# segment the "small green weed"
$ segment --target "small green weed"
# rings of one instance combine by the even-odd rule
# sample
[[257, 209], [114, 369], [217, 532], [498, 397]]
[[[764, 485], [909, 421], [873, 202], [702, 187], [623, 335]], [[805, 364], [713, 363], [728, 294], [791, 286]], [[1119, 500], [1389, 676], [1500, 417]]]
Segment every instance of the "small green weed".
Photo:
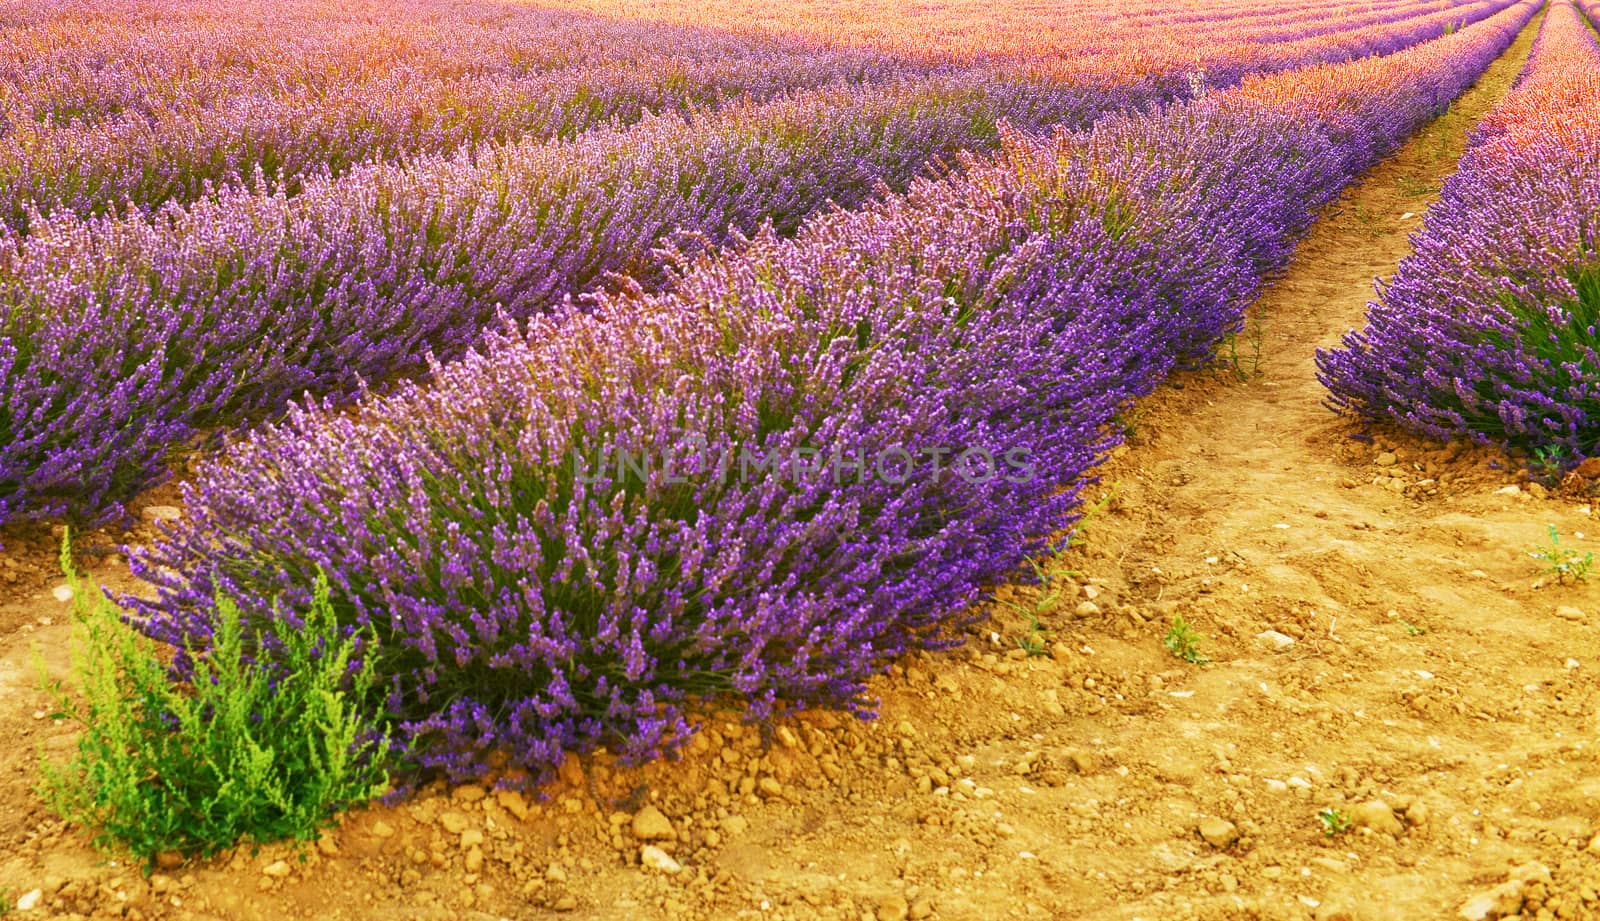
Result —
[[1164, 639], [1164, 645], [1175, 656], [1187, 662], [1197, 665], [1205, 664], [1208, 660], [1200, 652], [1199, 645], [1203, 637], [1179, 614], [1175, 614]]
[[246, 638], [238, 609], [222, 599], [211, 648], [184, 650], [194, 665], [192, 680], [178, 681], [152, 642], [123, 621], [118, 610], [96, 589], [84, 590], [71, 565], [70, 548], [64, 540], [61, 563], [75, 594], [80, 638], [73, 646], [72, 691], [41, 675], [57, 703], [55, 718], [72, 720], [83, 727], [74, 756], [58, 765], [41, 754], [41, 795], [64, 819], [92, 830], [96, 847], [121, 847], [148, 863], [165, 850], [208, 856], [244, 840], [257, 844], [280, 839], [312, 840], [337, 811], [384, 792], [390, 741], [357, 709], [374, 682], [371, 658], [355, 664], [358, 638], [341, 635], [324, 582], [320, 583], [301, 627], [273, 634], [273, 666], [257, 664], [261, 649], [256, 637]]
[[1558, 482], [1570, 463], [1571, 455], [1566, 445], [1558, 444], [1541, 446], [1534, 448], [1531, 466], [1534, 475], [1548, 485], [1552, 485]]
[[1429, 628], [1424, 625], [1415, 624], [1400, 618], [1399, 623], [1403, 626], [1406, 631], [1408, 636], [1415, 637], [1419, 637], [1425, 635], [1429, 632]]
[[1073, 570], [1054, 575], [1034, 557], [1028, 557], [1027, 562], [1032, 570], [1037, 588], [1037, 594], [1028, 605], [1010, 601], [1000, 601], [1004, 606], [1018, 613], [1024, 619], [1025, 631], [1018, 639], [1018, 646], [1030, 656], [1044, 656], [1049, 654], [1048, 644], [1050, 630], [1042, 623], [1042, 617], [1056, 610], [1064, 599], [1059, 576], [1071, 577], [1077, 574]]
[[1594, 560], [1593, 552], [1583, 553], [1561, 546], [1558, 529], [1553, 524], [1548, 527], [1549, 545], [1529, 550], [1529, 556], [1545, 564], [1543, 570], [1544, 574], [1555, 576], [1559, 582], [1576, 581], [1584, 581]]
[[[1240, 382], [1247, 382], [1259, 374], [1264, 338], [1264, 329], [1258, 317], [1250, 316], [1243, 331], [1229, 332], [1224, 337], [1222, 347], [1226, 354], [1226, 361]], [[1244, 340], [1244, 350], [1240, 345], [1241, 335]]]
[[1035, 615], [1025, 613], [1026, 631], [1018, 640], [1018, 645], [1029, 657], [1040, 657], [1049, 655], [1048, 643], [1049, 639], [1049, 632]]
[[1424, 197], [1440, 191], [1439, 183], [1408, 176], [1401, 176], [1396, 181], [1396, 185], [1403, 195], [1410, 197]]
[[1331, 838], [1335, 837], [1349, 830], [1352, 826], [1350, 817], [1344, 811], [1334, 808], [1325, 808], [1316, 813], [1316, 817], [1322, 827], [1324, 836]]

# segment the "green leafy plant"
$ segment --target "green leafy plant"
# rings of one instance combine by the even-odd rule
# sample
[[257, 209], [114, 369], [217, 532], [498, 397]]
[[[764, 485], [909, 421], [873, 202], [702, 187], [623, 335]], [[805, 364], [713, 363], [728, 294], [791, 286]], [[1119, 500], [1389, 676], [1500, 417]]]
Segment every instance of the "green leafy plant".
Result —
[[[1221, 348], [1226, 354], [1225, 361], [1232, 370], [1240, 382], [1247, 382], [1259, 374], [1264, 338], [1264, 330], [1259, 318], [1253, 316], [1248, 319], [1245, 327], [1239, 331], [1231, 331], [1224, 336]], [[1241, 337], [1244, 341], [1244, 347], [1239, 346]]]
[[1164, 639], [1164, 645], [1175, 656], [1189, 663], [1199, 665], [1209, 661], [1200, 652], [1199, 645], [1203, 637], [1179, 614], [1175, 614]]
[[236, 607], [219, 600], [218, 628], [207, 649], [191, 646], [182, 652], [192, 665], [184, 681], [164, 662], [160, 647], [124, 622], [118, 610], [98, 591], [82, 591], [64, 540], [61, 565], [74, 592], [79, 635], [74, 643], [70, 690], [41, 674], [57, 703], [56, 719], [72, 720], [83, 728], [73, 757], [58, 765], [41, 754], [42, 796], [68, 821], [91, 829], [96, 847], [122, 848], [149, 863], [164, 850], [208, 856], [242, 841], [313, 840], [338, 810], [366, 801], [386, 790], [390, 739], [357, 708], [373, 685], [373, 661], [356, 659], [358, 646], [372, 637], [342, 635], [321, 581], [299, 629], [285, 629], [270, 636], [270, 656], [256, 637], [246, 638]]
[[1399, 623], [1403, 626], [1406, 631], [1408, 636], [1415, 637], [1423, 636], [1429, 632], [1429, 628], [1425, 625], [1414, 624], [1404, 619], [1400, 619]]
[[1563, 444], [1538, 446], [1534, 448], [1531, 466], [1535, 475], [1549, 485], [1558, 481], [1570, 463], [1570, 450]]
[[1344, 811], [1334, 808], [1325, 808], [1316, 813], [1316, 817], [1322, 827], [1324, 836], [1331, 838], [1335, 837], [1349, 830], [1352, 826], [1350, 817]]
[[1546, 575], [1553, 575], [1561, 582], [1585, 580], [1594, 558], [1593, 552], [1583, 553], [1561, 546], [1558, 530], [1554, 524], [1548, 526], [1549, 544], [1529, 551], [1529, 556], [1545, 564], [1543, 571]]

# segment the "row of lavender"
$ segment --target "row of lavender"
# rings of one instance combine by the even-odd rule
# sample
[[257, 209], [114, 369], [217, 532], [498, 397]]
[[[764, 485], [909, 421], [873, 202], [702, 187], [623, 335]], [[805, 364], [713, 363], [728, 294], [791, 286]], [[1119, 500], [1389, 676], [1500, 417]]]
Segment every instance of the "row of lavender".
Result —
[[397, 165], [371, 164], [342, 177], [308, 180], [296, 195], [232, 189], [146, 219], [44, 218], [0, 247], [0, 523], [18, 515], [97, 518], [166, 475], [170, 455], [206, 430], [231, 428], [305, 393], [347, 399], [364, 384], [422, 371], [428, 354], [454, 359], [501, 313], [520, 321], [621, 273], [651, 288], [667, 277], [658, 249], [671, 243], [681, 250], [728, 242], [769, 222], [782, 234], [831, 201], [849, 208], [870, 198], [882, 182], [901, 189], [931, 160], [995, 145], [1002, 119], [1023, 130], [1086, 125], [1103, 114], [1149, 101], [1147, 84], [1121, 84], [1098, 91], [969, 73], [793, 93], [764, 105], [739, 104], [710, 115], [652, 117], [629, 129], [597, 130], [566, 144], [524, 143]]
[[956, 77], [824, 90], [701, 117], [653, 117], [630, 129], [596, 131], [566, 145], [525, 144], [411, 164], [366, 166], [342, 178], [310, 181], [297, 196], [233, 190], [184, 208], [166, 208], [157, 220], [81, 221], [70, 216], [46, 219], [0, 254], [0, 521], [19, 514], [95, 517], [165, 475], [167, 455], [208, 427], [230, 427], [306, 393], [349, 398], [368, 380], [425, 371], [428, 354], [458, 357], [501, 312], [519, 320], [549, 309], [619, 272], [651, 285], [665, 277], [657, 248], [673, 243], [681, 250], [728, 241], [767, 222], [785, 232], [830, 201], [858, 205], [885, 183], [903, 187], [929, 160], [997, 142], [999, 120], [1036, 130], [1055, 123], [1085, 124], [1121, 98]]
[[1319, 354], [1319, 368], [1335, 407], [1364, 417], [1387, 419], [1425, 436], [1443, 439], [1462, 437], [1511, 448], [1546, 466], [1565, 466], [1600, 454], [1600, 152], [1600, 46], [1579, 12], [1566, 1], [1553, 4], [1534, 53], [1517, 87], [1486, 120], [1413, 241], [1414, 250], [1369, 308], [1367, 328], [1346, 335], [1342, 348]]
[[0, 219], [17, 230], [28, 227], [30, 211], [92, 215], [129, 203], [143, 209], [196, 198], [210, 185], [248, 180], [259, 173], [293, 189], [305, 178], [369, 161], [456, 150], [486, 142], [571, 137], [595, 127], [633, 122], [646, 113], [717, 106], [728, 99], [767, 99], [797, 89], [957, 70], [934, 62], [918, 64], [867, 49], [828, 49], [817, 43], [724, 34], [715, 30], [625, 22], [533, 7], [472, 3], [447, 7], [432, 0], [410, 0], [397, 10], [363, 5], [349, 11], [318, 1], [290, 3], [280, 12], [252, 0], [235, 0], [222, 8], [199, 11], [182, 2], [157, 3], [147, 13], [154, 23], [178, 29], [151, 37], [129, 27], [132, 13], [91, 15], [78, 35], [79, 17], [41, 25], [33, 48], [24, 30], [0, 74]]
[[[0, 223], [25, 230], [32, 212], [94, 215], [129, 205], [148, 210], [168, 201], [193, 201], [212, 185], [250, 181], [257, 173], [294, 191], [304, 179], [368, 161], [453, 152], [477, 144], [532, 138], [569, 138], [593, 127], [634, 121], [646, 112], [717, 106], [729, 99], [764, 99], [799, 88], [975, 70], [975, 79], [1075, 88], [1096, 97], [1116, 85], [1123, 105], [1137, 105], [1188, 92], [1189, 74], [1203, 72], [1214, 85], [1230, 85], [1247, 73], [1389, 52], [1490, 14], [1510, 0], [1478, 0], [1460, 5], [1427, 2], [1350, 18], [1301, 15], [1294, 22], [1253, 32], [1249, 17], [1194, 29], [1184, 39], [1205, 50], [1192, 59], [1128, 48], [1130, 38], [1097, 36], [1087, 25], [1071, 61], [960, 62], [932, 51], [913, 57], [769, 37], [733, 35], [708, 27], [671, 27], [520, 8], [504, 22], [477, 23], [490, 16], [477, 5], [444, 16], [429, 2], [412, 0], [404, 12], [432, 28], [415, 37], [374, 28], [359, 15], [332, 16], [330, 29], [312, 29], [330, 11], [317, 3], [252, 28], [234, 27], [233, 45], [255, 38], [269, 49], [203, 46], [211, 20], [193, 29], [191, 54], [177, 55], [161, 43], [129, 45], [122, 61], [99, 44], [70, 42], [73, 53], [47, 55], [23, 46], [0, 83]], [[234, 0], [245, 20], [257, 3]], [[1112, 59], [1133, 66], [1108, 72], [1101, 64]], [[274, 65], [269, 50], [292, 64]]]
[[185, 487], [189, 517], [132, 563], [159, 590], [155, 600], [129, 599], [153, 636], [204, 643], [219, 593], [239, 600], [254, 625], [297, 618], [319, 574], [327, 574], [341, 618], [375, 628], [388, 709], [416, 765], [470, 776], [494, 750], [539, 773], [571, 749], [607, 743], [643, 756], [683, 736], [686, 703], [702, 695], [735, 694], [758, 716], [786, 703], [868, 709], [863, 681], [898, 652], [948, 642], [974, 599], [1072, 520], [1081, 479], [1114, 440], [1110, 419], [1179, 364], [1205, 360], [1325, 201], [1463, 90], [1532, 17], [1531, 0], [1457, 33], [1387, 57], [1265, 78], [1160, 114], [1110, 117], [1091, 130], [1041, 140], [1009, 135], [1001, 155], [861, 209], [816, 217], [789, 241], [767, 233], [742, 250], [701, 260], [669, 294], [606, 293], [591, 312], [541, 318], [492, 338], [485, 349], [351, 413], [313, 404], [236, 443]]

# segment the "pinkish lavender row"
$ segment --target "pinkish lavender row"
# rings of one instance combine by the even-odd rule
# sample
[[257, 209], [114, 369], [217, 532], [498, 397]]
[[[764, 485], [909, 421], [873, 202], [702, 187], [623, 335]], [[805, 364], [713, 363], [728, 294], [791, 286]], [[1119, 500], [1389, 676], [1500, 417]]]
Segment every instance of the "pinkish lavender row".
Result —
[[[427, 0], [414, 0], [402, 10], [425, 27], [419, 35], [373, 26], [367, 17], [344, 13], [317, 30], [325, 5], [291, 6], [285, 22], [268, 34], [274, 19], [242, 26], [198, 18], [183, 39], [124, 39], [107, 47], [79, 38], [58, 38], [71, 50], [55, 55], [14, 52], [0, 106], [0, 220], [17, 229], [28, 227], [30, 210], [93, 215], [128, 206], [140, 209], [197, 198], [211, 185], [245, 182], [259, 174], [295, 190], [308, 177], [373, 160], [388, 160], [522, 138], [565, 138], [597, 126], [636, 120], [644, 112], [719, 105], [731, 98], [768, 98], [790, 89], [960, 71], [934, 50], [915, 59], [786, 39], [741, 36], [702, 28], [664, 27], [524, 8], [501, 23], [475, 4], [445, 15]], [[1246, 73], [1386, 53], [1438, 34], [1445, 23], [1473, 22], [1511, 0], [1482, 0], [1441, 9], [1433, 2], [1367, 17], [1321, 17], [1257, 30], [1246, 17], [1185, 38], [1210, 46], [1194, 61], [1166, 50], [1134, 50], [1135, 38], [1086, 36], [1074, 62], [1016, 61], [977, 66], [980, 80], [1011, 79], [1031, 85], [1048, 79], [1095, 96], [1113, 86], [1146, 87], [1122, 100], [1128, 106], [1192, 93], [1191, 72], [1215, 86], [1232, 85]], [[1141, 69], [1131, 74], [1095, 63], [1115, 50]], [[208, 30], [219, 32], [220, 48], [205, 43]], [[236, 3], [264, 17], [253, 2]]]
[[1579, 11], [1563, 0], [1552, 3], [1531, 58], [1516, 88], [1486, 120], [1413, 241], [1413, 250], [1369, 309], [1366, 328], [1346, 335], [1342, 348], [1319, 354], [1320, 371], [1334, 406], [1362, 417], [1390, 421], [1424, 436], [1445, 440], [1461, 438], [1508, 448], [1545, 473], [1556, 473], [1600, 452], [1600, 129], [1600, 46]]
[[535, 318], [526, 331], [498, 334], [478, 353], [350, 412], [309, 404], [203, 465], [184, 493], [189, 516], [155, 547], [131, 552], [136, 572], [159, 589], [155, 600], [129, 599], [156, 638], [205, 642], [218, 592], [238, 600], [255, 628], [276, 617], [292, 624], [319, 574], [327, 574], [341, 619], [377, 630], [376, 666], [392, 683], [376, 706], [397, 723], [413, 765], [459, 777], [480, 775], [492, 752], [538, 773], [595, 744], [646, 757], [684, 739], [691, 702], [710, 695], [742, 701], [756, 719], [784, 706], [839, 706], [869, 714], [865, 679], [905, 650], [955, 643], [981, 594], [1073, 522], [1082, 477], [1115, 441], [1113, 415], [1181, 365], [1205, 360], [1314, 217], [1343, 185], [1448, 105], [1513, 39], [1538, 8], [1531, 0], [1460, 32], [1388, 57], [1265, 79], [1158, 114], [1110, 117], [1086, 132], [1007, 137], [1002, 154], [859, 210], [815, 217], [790, 241], [770, 235], [695, 266], [670, 293], [615, 292], [598, 297], [592, 310]]

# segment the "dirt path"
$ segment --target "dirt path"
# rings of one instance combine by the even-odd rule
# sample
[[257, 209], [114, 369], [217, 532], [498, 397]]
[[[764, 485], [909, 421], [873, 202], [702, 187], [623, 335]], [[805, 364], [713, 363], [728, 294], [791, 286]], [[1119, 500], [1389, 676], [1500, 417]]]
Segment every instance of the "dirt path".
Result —
[[[1361, 320], [1373, 277], [1391, 272], [1472, 125], [1507, 89], [1529, 50], [1533, 28], [1452, 111], [1351, 190], [1304, 242], [1287, 276], [1262, 299], [1259, 375], [1242, 383], [1229, 370], [1188, 376], [1138, 407], [1131, 446], [1109, 465], [1097, 493], [1114, 495], [1087, 523], [1085, 542], [1053, 563], [1050, 588], [1003, 590], [995, 618], [965, 651], [911, 660], [882, 682], [883, 719], [865, 726], [820, 713], [763, 734], [726, 720], [701, 733], [682, 762], [618, 771], [604, 756], [572, 763], [546, 803], [469, 787], [352, 815], [300, 864], [265, 872], [284, 849], [163, 871], [149, 881], [99, 858], [48, 818], [28, 791], [34, 744], [64, 745], [63, 731], [35, 718], [28, 648], [62, 666], [64, 605], [31, 595], [0, 610], [0, 732], [16, 742], [0, 760], [0, 882], [13, 900], [38, 888], [38, 915], [204, 918], [529, 918], [559, 912], [585, 918], [866, 918], [1419, 919], [1451, 917], [1475, 894], [1531, 917], [1600, 917], [1600, 745], [1594, 672], [1600, 669], [1600, 587], [1543, 585], [1528, 552], [1554, 523], [1570, 544], [1588, 547], [1589, 507], [1504, 490], [1518, 479], [1474, 455], [1439, 451], [1379, 433], [1370, 445], [1321, 407], [1311, 356]], [[1161, 643], [1175, 612], [1202, 634], [1203, 667], [1175, 659]], [[641, 838], [683, 868], [674, 874], [639, 867]], [[1328, 838], [1316, 814], [1337, 808], [1359, 826]], [[1029, 633], [1024, 611], [1040, 616], [1039, 657], [1018, 648]]]

